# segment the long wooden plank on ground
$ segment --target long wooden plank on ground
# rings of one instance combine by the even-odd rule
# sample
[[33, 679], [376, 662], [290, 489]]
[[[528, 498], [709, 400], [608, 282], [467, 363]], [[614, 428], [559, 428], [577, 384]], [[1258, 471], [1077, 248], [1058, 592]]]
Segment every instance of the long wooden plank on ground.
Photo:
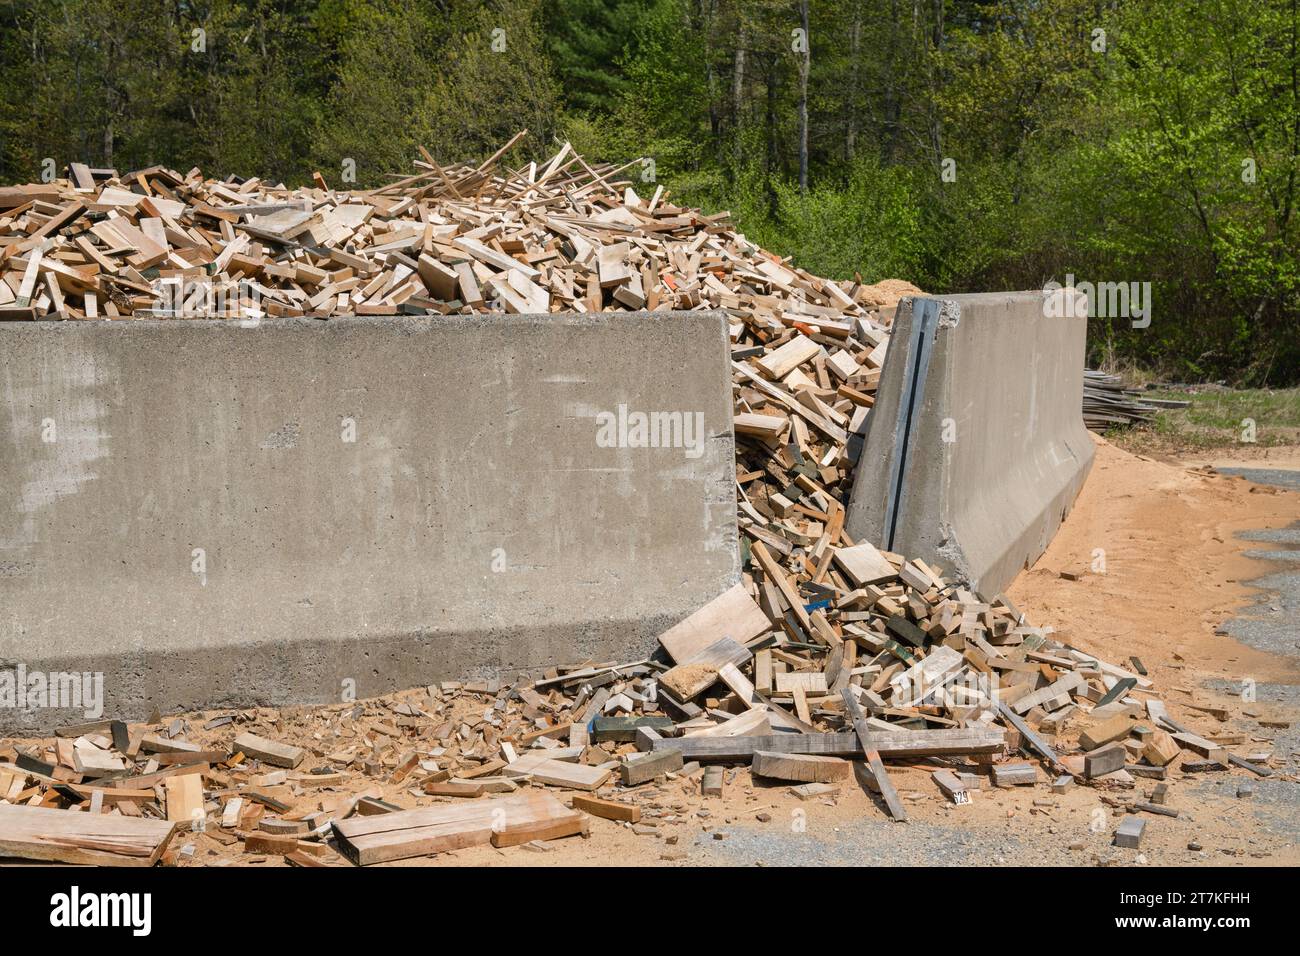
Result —
[[[662, 738], [651, 743], [654, 750], [676, 748], [682, 750], [684, 760], [724, 760], [731, 761], [750, 760], [756, 750], [784, 753], [815, 754], [864, 759], [863, 746], [855, 732], [818, 734], [782, 733], [755, 736]], [[884, 757], [909, 757], [993, 754], [1005, 748], [1005, 732], [999, 728], [955, 728], [933, 730], [871, 731], [868, 743]]]
[[359, 866], [488, 844], [492, 840], [494, 829], [516, 834], [549, 824], [574, 826], [581, 823], [582, 814], [566, 807], [552, 795], [544, 793], [520, 793], [496, 798], [367, 816], [359, 816], [333, 824], [344, 854]]
[[907, 822], [907, 814], [882, 762], [880, 754], [871, 741], [872, 734], [852, 689], [846, 688], [841, 692], [847, 714], [852, 722], [856, 736], [862, 745], [868, 767], [890, 815], [895, 821]]
[[176, 824], [166, 821], [35, 807], [0, 805], [0, 856], [73, 864], [120, 866], [150, 866], [158, 860], [172, 838]]

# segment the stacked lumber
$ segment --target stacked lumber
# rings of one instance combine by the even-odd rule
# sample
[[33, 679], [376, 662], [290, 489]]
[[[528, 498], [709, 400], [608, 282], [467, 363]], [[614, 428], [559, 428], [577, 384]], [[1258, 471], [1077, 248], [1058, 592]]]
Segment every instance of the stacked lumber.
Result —
[[[1083, 404], [1083, 414], [1086, 427], [1095, 431], [1103, 432], [1112, 427], [1124, 427], [1151, 421], [1158, 409], [1154, 404], [1136, 399], [1142, 392], [1126, 388], [1121, 379], [1117, 376], [1085, 368]], [[1171, 403], [1176, 407], [1185, 407], [1187, 403]]]

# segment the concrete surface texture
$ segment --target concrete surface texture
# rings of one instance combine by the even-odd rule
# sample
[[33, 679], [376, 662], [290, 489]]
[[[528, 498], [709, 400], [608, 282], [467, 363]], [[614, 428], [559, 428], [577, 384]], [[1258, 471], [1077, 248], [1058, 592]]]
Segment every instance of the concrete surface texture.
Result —
[[[730, 385], [725, 320], [718, 313], [272, 320], [253, 328], [209, 320], [0, 324], [0, 671], [102, 673], [104, 715], [132, 719], [202, 707], [335, 702], [440, 680], [534, 672], [559, 662], [632, 657], [662, 630], [739, 580]], [[37, 731], [82, 718], [81, 707], [16, 708], [0, 706], [0, 732]]]
[[1086, 318], [1048, 317], [1042, 292], [904, 298], [898, 309], [875, 406], [870, 416], [846, 522], [849, 534], [897, 552], [935, 562], [969, 582], [981, 593], [992, 597], [1044, 551], [1086, 478], [1095, 452], [1081, 417]]

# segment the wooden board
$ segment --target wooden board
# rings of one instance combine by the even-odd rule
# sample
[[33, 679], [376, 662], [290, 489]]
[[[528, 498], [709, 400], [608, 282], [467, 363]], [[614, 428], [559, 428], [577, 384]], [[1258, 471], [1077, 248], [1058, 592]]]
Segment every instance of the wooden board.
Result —
[[846, 713], [852, 722], [855, 734], [862, 747], [870, 773], [891, 817], [896, 821], [907, 822], [907, 814], [882, 762], [880, 754], [872, 739], [872, 734], [852, 689], [846, 687], [841, 694], [845, 707]]
[[583, 795], [575, 795], [572, 800], [573, 809], [585, 812], [591, 815], [615, 821], [635, 823], [640, 822], [642, 814], [640, 806]]
[[194, 774], [169, 777], [163, 783], [166, 799], [166, 816], [169, 821], [191, 825], [204, 818], [204, 805], [201, 776]]
[[837, 549], [834, 554], [834, 560], [857, 588], [892, 580], [897, 577], [898, 571], [871, 543], [863, 542], [848, 548]]
[[150, 866], [156, 862], [172, 839], [175, 823], [160, 820], [33, 807], [0, 805], [0, 856], [74, 864], [117, 866]]
[[553, 786], [586, 791], [594, 791], [604, 784], [612, 773], [612, 768], [603, 768], [572, 763], [550, 758], [543, 752], [526, 754], [504, 768], [504, 773], [513, 776], [528, 776], [533, 782]]
[[770, 627], [768, 618], [750, 596], [742, 584], [737, 584], [659, 636], [659, 642], [677, 664], [686, 662], [725, 637], [743, 645]]
[[755, 751], [751, 766], [752, 773], [758, 776], [798, 782], [829, 782], [846, 779], [850, 776], [851, 764], [845, 760], [833, 757], [797, 754], [784, 754], [761, 750]]
[[[673, 748], [680, 749], [685, 760], [710, 760], [749, 761], [756, 750], [784, 753], [816, 754], [862, 759], [864, 752], [856, 732], [818, 734], [787, 733], [755, 736], [713, 737], [686, 736], [653, 741], [653, 750]], [[999, 728], [973, 729], [957, 728], [919, 731], [872, 731], [868, 738], [871, 746], [883, 756], [907, 757], [993, 754], [1005, 749], [1005, 732]]]
[[[344, 854], [355, 863], [362, 865], [426, 855], [492, 843], [494, 828], [513, 836], [545, 831], [546, 826], [572, 827], [581, 825], [582, 813], [566, 807], [551, 794], [533, 792], [434, 807], [351, 818], [333, 824]], [[527, 836], [528, 840], [549, 838], [545, 836]]]

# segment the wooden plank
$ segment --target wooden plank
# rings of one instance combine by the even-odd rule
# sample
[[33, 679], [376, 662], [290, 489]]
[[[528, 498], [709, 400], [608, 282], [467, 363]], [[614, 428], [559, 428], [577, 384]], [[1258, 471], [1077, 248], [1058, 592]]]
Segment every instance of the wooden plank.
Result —
[[758, 750], [753, 753], [751, 772], [758, 776], [798, 782], [829, 782], [847, 779], [851, 772], [851, 763], [842, 759], [824, 756], [797, 754], [783, 754], [775, 752]]
[[821, 352], [820, 346], [802, 334], [797, 334], [780, 347], [755, 360], [752, 364], [773, 379], [780, 379]]
[[167, 778], [163, 783], [166, 800], [166, 817], [169, 821], [193, 825], [205, 817], [201, 775], [191, 774]]
[[871, 732], [865, 717], [851, 688], [845, 688], [841, 695], [848, 716], [852, 723], [855, 734], [863, 750], [870, 772], [892, 818], [900, 822], [906, 822], [907, 814], [885, 769], [878, 750], [874, 745]]
[[891, 817], [898, 822], [907, 822], [908, 818], [905, 809], [897, 792], [890, 779], [879, 754], [876, 750], [872, 749], [866, 751], [867, 764], [875, 780], [877, 787]]
[[750, 596], [742, 584], [737, 584], [659, 636], [659, 642], [675, 662], [680, 663], [689, 660], [724, 637], [728, 637], [742, 645], [771, 627], [768, 618]]
[[665, 774], [681, 770], [684, 764], [680, 750], [671, 750], [656, 751], [630, 756], [621, 767], [621, 779], [624, 786], [637, 786]]
[[527, 754], [506, 766], [503, 772], [510, 776], [528, 776], [534, 783], [593, 792], [607, 782], [612, 773], [612, 769], [583, 765], [552, 759], [543, 752], [536, 754]]
[[541, 792], [524, 792], [512, 795], [454, 804], [367, 816], [358, 816], [332, 824], [344, 854], [355, 863], [362, 865], [426, 855], [491, 843], [494, 829], [507, 829], [515, 836], [538, 824], [581, 822], [581, 813], [567, 808], [552, 795]]
[[861, 542], [851, 547], [835, 549], [834, 560], [857, 588], [889, 581], [897, 577], [898, 571], [871, 543]]
[[[684, 736], [653, 741], [653, 750], [680, 749], [685, 760], [714, 761], [750, 761], [755, 750], [783, 753], [817, 754], [862, 760], [864, 752], [860, 738], [853, 732], [816, 734], [784, 733], [767, 735], [720, 737]], [[956, 728], [950, 729], [915, 731], [871, 731], [868, 738], [873, 748], [884, 757], [911, 757], [995, 754], [1005, 749], [1005, 733], [999, 728]]]
[[151, 866], [157, 861], [171, 840], [175, 827], [175, 823], [147, 818], [140, 818], [33, 807], [0, 805], [0, 856], [73, 864], [120, 866]]
[[575, 795], [572, 799], [572, 805], [574, 809], [602, 818], [622, 822], [636, 823], [641, 821], [642, 815], [641, 808], [637, 805], [602, 799], [586, 795]]

